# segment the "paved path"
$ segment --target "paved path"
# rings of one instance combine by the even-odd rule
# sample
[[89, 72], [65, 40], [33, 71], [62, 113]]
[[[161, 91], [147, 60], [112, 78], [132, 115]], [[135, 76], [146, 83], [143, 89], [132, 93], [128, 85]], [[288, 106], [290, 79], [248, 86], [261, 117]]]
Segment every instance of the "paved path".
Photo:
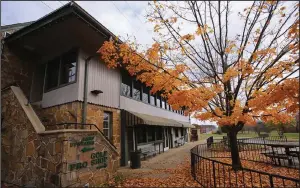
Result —
[[154, 170], [159, 169], [170, 169], [175, 168], [180, 164], [187, 158], [190, 157], [190, 149], [197, 145], [206, 142], [204, 140], [200, 141], [187, 143], [183, 146], [176, 148], [171, 149], [154, 157], [152, 157], [146, 160], [147, 161], [142, 161], [142, 167], [139, 169], [132, 169], [128, 166], [119, 168], [118, 173], [119, 175], [120, 173], [125, 177], [157, 177], [164, 178], [170, 176], [166, 173], [162, 174], [154, 174], [150, 173]]

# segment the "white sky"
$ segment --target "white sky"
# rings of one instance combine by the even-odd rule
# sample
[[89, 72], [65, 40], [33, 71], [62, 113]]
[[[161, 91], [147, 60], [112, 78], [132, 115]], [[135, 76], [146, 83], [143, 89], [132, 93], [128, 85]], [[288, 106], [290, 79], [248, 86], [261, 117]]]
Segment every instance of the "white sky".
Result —
[[[152, 36], [154, 36], [153, 29], [153, 25], [150, 23], [146, 23], [147, 19], [145, 17], [148, 6], [148, 1], [76, 1], [79, 5], [95, 18], [112, 32], [116, 35], [123, 37], [130, 36], [135, 36], [138, 42], [139, 43], [145, 45], [152, 43]], [[68, 1], [1, 1], [1, 26], [31, 21], [34, 21], [60, 7], [64, 4], [68, 3]], [[238, 12], [243, 12], [244, 8], [251, 5], [253, 1], [234, 1], [230, 3], [232, 12], [229, 21], [230, 25], [229, 29], [232, 29], [232, 35], [241, 30], [243, 23], [237, 15]], [[193, 119], [191, 123], [206, 124], [212, 124], [209, 122], [201, 122]]]

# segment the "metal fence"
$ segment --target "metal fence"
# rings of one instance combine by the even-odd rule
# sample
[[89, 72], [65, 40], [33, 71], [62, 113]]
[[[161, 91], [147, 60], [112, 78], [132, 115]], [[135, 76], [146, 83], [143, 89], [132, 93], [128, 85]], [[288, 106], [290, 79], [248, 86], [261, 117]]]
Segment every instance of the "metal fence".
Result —
[[226, 163], [203, 157], [191, 151], [191, 173], [193, 177], [198, 183], [204, 187], [295, 187], [299, 187], [299, 179], [292, 178], [278, 175], [246, 168], [242, 168], [241, 170], [237, 171], [233, 171], [231, 165]]
[[[210, 137], [205, 144], [200, 144], [191, 149], [191, 172], [194, 179], [204, 187], [299, 187], [300, 179], [282, 176], [252, 169], [244, 168], [237, 172], [232, 170], [232, 165], [227, 163], [222, 162], [217, 158], [230, 159], [231, 157], [230, 148], [227, 141], [225, 139], [219, 140], [214, 140]], [[275, 143], [282, 144], [288, 143], [285, 137], [272, 137], [268, 138], [238, 139], [238, 146], [240, 159], [255, 162], [289, 167], [286, 169], [299, 168], [299, 155], [291, 158], [279, 158], [279, 164], [267, 155], [271, 152], [278, 154], [286, 152], [283, 148], [278, 147], [278, 148], [269, 146]], [[299, 154], [299, 145], [296, 150]]]
[[[299, 168], [300, 159], [300, 155], [299, 146], [289, 147], [292, 142], [287, 142], [286, 137], [278, 137], [262, 137], [252, 138], [238, 139], [238, 147], [240, 159], [255, 162], [265, 163], [280, 166], [285, 166], [289, 168]], [[204, 149], [203, 146], [198, 146], [198, 155], [211, 158], [231, 158], [229, 142], [225, 139], [219, 140], [214, 140], [211, 138], [207, 138], [207, 148], [209, 149]]]

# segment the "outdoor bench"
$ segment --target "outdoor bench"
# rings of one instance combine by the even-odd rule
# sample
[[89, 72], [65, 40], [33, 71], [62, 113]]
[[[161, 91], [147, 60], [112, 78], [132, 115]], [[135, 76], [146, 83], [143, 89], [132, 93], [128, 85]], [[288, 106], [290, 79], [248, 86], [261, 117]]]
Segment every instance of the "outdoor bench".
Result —
[[[264, 153], [260, 153], [266, 156], [267, 157], [271, 158], [272, 161], [277, 165], [279, 165], [280, 167], [281, 163], [280, 159], [287, 159], [291, 158], [289, 156], [285, 154], [281, 154], [274, 152], [262, 152]], [[279, 164], [277, 164], [276, 160], [277, 158], [278, 163]]]
[[145, 160], [147, 156], [151, 156], [156, 155], [157, 151], [156, 151], [154, 146], [148, 146], [150, 147], [146, 147], [141, 149], [140, 150], [144, 158], [144, 160]]

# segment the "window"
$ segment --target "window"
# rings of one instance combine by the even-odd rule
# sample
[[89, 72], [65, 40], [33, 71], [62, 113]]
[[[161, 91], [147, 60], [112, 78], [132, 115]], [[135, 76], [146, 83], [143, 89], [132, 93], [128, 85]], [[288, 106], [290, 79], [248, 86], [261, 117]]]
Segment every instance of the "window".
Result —
[[163, 132], [162, 129], [163, 131], [162, 127], [156, 127], [156, 140], [162, 140], [162, 136]]
[[137, 142], [140, 143], [146, 143], [147, 141], [147, 131], [146, 127], [142, 126], [140, 127], [138, 127], [135, 129], [137, 137]]
[[46, 90], [52, 89], [53, 88], [58, 87], [59, 70], [60, 63], [60, 59], [58, 58], [56, 59], [55, 59], [51, 61], [47, 64], [46, 83]]
[[150, 104], [152, 105], [156, 105], [155, 94], [151, 94], [150, 97]]
[[54, 59], [47, 63], [46, 72], [46, 77], [45, 88], [46, 92], [48, 90], [53, 89], [65, 84], [74, 82], [76, 81], [77, 67], [77, 51], [72, 50]]
[[148, 103], [149, 103], [149, 95], [150, 89], [147, 87], [143, 87], [143, 102]]
[[185, 135], [184, 134], [184, 128], [181, 128], [181, 136]]
[[148, 128], [147, 132], [148, 136], [148, 142], [155, 141], [155, 127], [153, 126], [151, 126], [149, 127]]
[[166, 108], [165, 105], [165, 101], [166, 100], [162, 99], [162, 108], [165, 109]]
[[158, 107], [161, 107], [161, 97], [158, 93], [157, 96], [157, 103], [156, 103]]
[[175, 127], [175, 137], [178, 137], [179, 136], [178, 132], [179, 132], [177, 127], [176, 129]]
[[73, 82], [75, 81], [76, 71], [76, 67], [77, 55], [75, 51], [68, 53], [62, 56], [61, 68], [60, 79], [60, 84], [64, 84], [68, 83]]
[[131, 90], [132, 84], [132, 80], [128, 73], [124, 71], [122, 71], [122, 78], [121, 89], [121, 93], [124, 97], [125, 96], [131, 97]]
[[134, 81], [133, 94], [133, 98], [137, 100], [141, 100], [141, 83], [138, 81]]
[[103, 125], [103, 130], [104, 136], [106, 136], [110, 141], [112, 137], [112, 116], [111, 112], [104, 112]]

